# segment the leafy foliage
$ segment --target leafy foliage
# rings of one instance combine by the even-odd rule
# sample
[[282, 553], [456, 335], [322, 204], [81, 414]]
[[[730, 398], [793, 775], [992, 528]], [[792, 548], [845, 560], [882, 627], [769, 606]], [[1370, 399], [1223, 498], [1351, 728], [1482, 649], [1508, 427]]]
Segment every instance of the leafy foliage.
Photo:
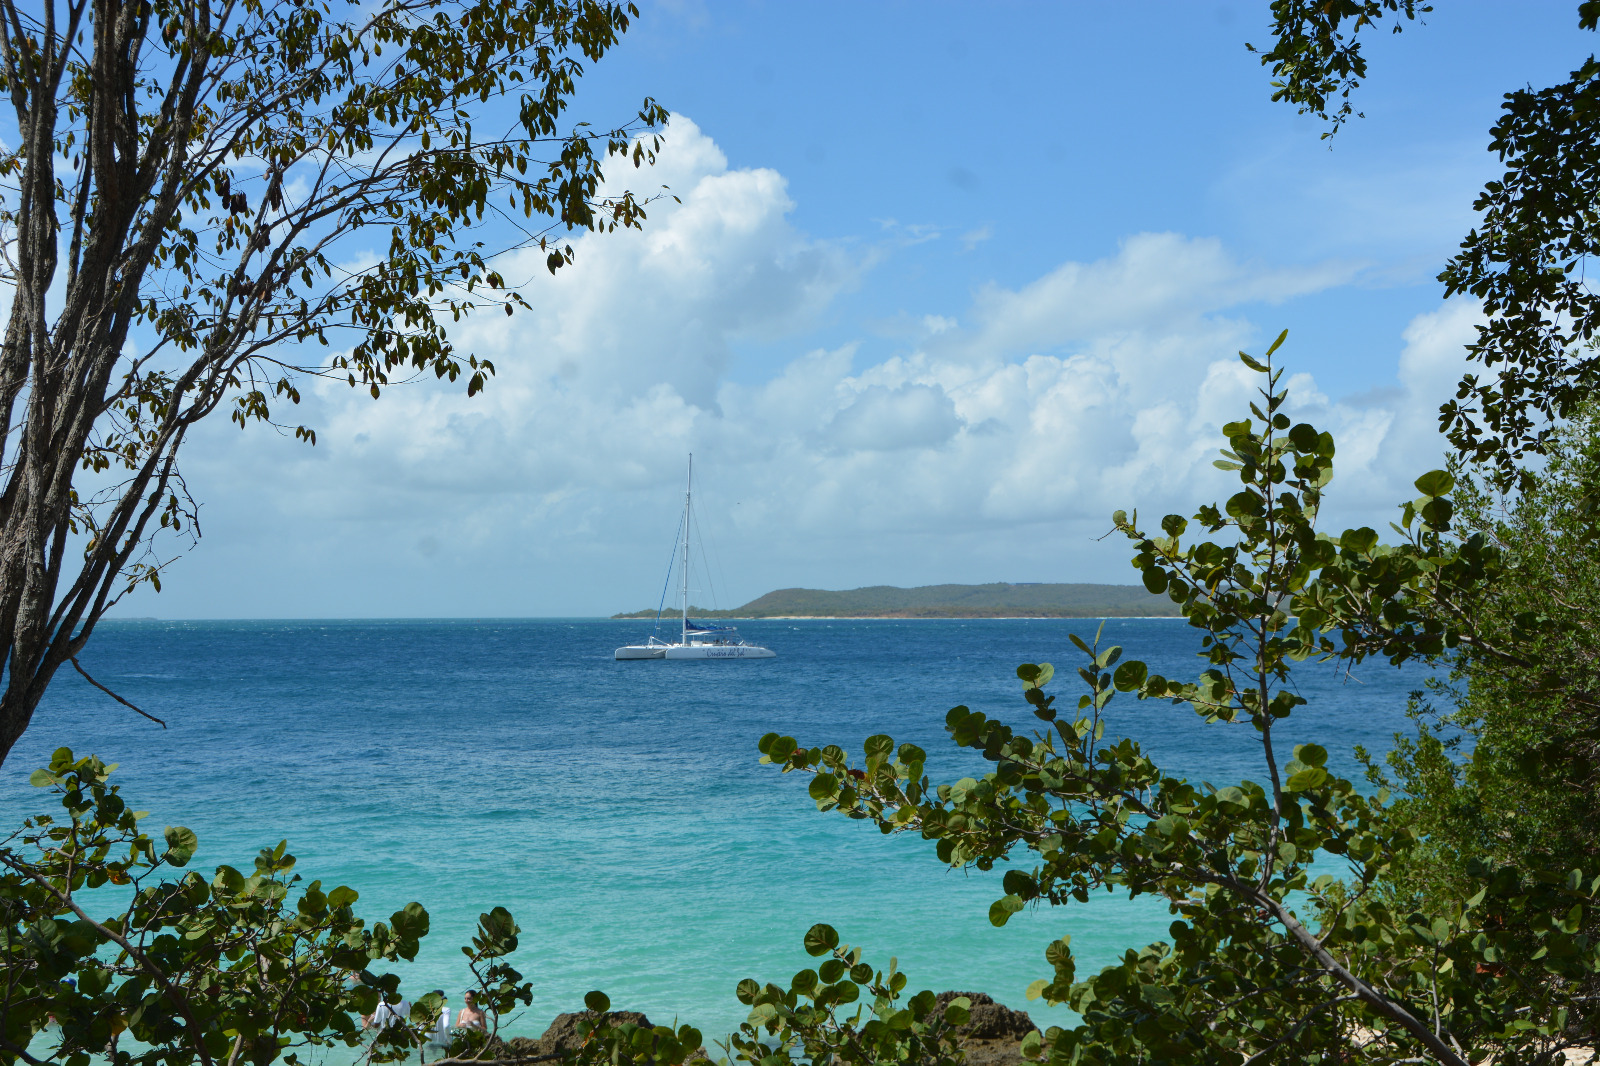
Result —
[[[830, 925], [814, 925], [804, 937], [807, 954], [825, 959], [817, 968], [798, 971], [787, 988], [746, 979], [737, 986], [738, 1000], [752, 1008], [749, 1018], [730, 1038], [732, 1060], [758, 1066], [786, 1066], [797, 1058], [821, 1066], [873, 1066], [880, 1063], [920, 1063], [929, 1066], [958, 1066], [963, 1061], [954, 1030], [968, 1021], [971, 1002], [960, 996], [940, 1010], [934, 993], [925, 989], [901, 1002], [907, 980], [892, 957], [887, 970], [877, 969], [862, 960], [863, 949], [840, 943], [839, 934]], [[860, 1000], [863, 992], [872, 997], [849, 1016], [841, 1018], [841, 1011]]]
[[[1146, 588], [1169, 595], [1200, 634], [1206, 668], [1195, 682], [1168, 681], [1116, 649], [1074, 639], [1087, 659], [1078, 672], [1087, 690], [1067, 714], [1044, 692], [1055, 671], [1042, 663], [1019, 667], [1025, 698], [1046, 728], [1026, 735], [967, 707], [954, 708], [945, 721], [953, 740], [994, 765], [984, 776], [935, 785], [924, 772], [925, 752], [882, 735], [867, 739], [859, 767], [836, 745], [811, 748], [772, 733], [761, 740], [762, 760], [812, 775], [810, 794], [820, 808], [875, 822], [883, 832], [916, 831], [952, 866], [992, 869], [1030, 852], [1034, 866], [1008, 868], [989, 919], [998, 926], [1031, 904], [1080, 902], [1100, 888], [1164, 897], [1175, 916], [1170, 943], [1152, 945], [1081, 981], [1067, 939], [1045, 953], [1054, 973], [1033, 991], [1080, 1012], [1080, 1026], [1049, 1031], [1042, 1053], [1053, 1063], [1129, 1061], [1240, 1062], [1392, 1061], [1423, 1056], [1457, 1066], [1492, 1055], [1500, 1062], [1534, 1062], [1595, 1037], [1595, 1013], [1575, 991], [1600, 967], [1596, 944], [1583, 927], [1600, 887], [1577, 872], [1547, 876], [1475, 865], [1473, 894], [1427, 911], [1396, 909], [1381, 886], [1418, 849], [1418, 836], [1387, 805], [1329, 770], [1324, 747], [1301, 744], [1281, 767], [1271, 733], [1303, 701], [1291, 684], [1292, 667], [1312, 657], [1352, 663], [1379, 653], [1395, 663], [1439, 654], [1477, 636], [1459, 612], [1503, 564], [1483, 536], [1452, 537], [1452, 476], [1439, 470], [1418, 479], [1419, 498], [1403, 505], [1399, 545], [1383, 546], [1370, 528], [1329, 537], [1314, 528], [1335, 452], [1331, 436], [1287, 419], [1272, 352], [1262, 361], [1240, 357], [1265, 379], [1254, 421], [1232, 422], [1220, 467], [1238, 474], [1242, 487], [1225, 505], [1202, 507], [1193, 520], [1226, 540], [1183, 544], [1189, 520], [1167, 515], [1156, 537], [1120, 513], [1115, 525], [1134, 541]], [[1264, 779], [1217, 788], [1168, 775], [1131, 739], [1107, 738], [1111, 702], [1118, 691], [1188, 705], [1207, 722], [1247, 724], [1258, 734]]]
[[[431, 925], [427, 911], [414, 901], [371, 927], [354, 914], [355, 890], [302, 881], [286, 843], [261, 851], [250, 874], [224, 864], [209, 881], [187, 867], [199, 846], [193, 831], [169, 826], [158, 840], [139, 826], [146, 812], [131, 810], [109, 778], [115, 767], [61, 748], [31, 782], [58, 795], [63, 814], [31, 817], [0, 850], [0, 1064], [83, 1066], [98, 1058], [119, 1066], [299, 1063], [310, 1048], [363, 1047], [366, 1062], [402, 1061], [425, 1045], [436, 1029], [445, 998], [438, 989], [416, 997], [406, 1019], [367, 1032], [358, 1020], [401, 1002], [400, 976], [388, 967], [414, 958]], [[521, 931], [508, 911], [499, 906], [481, 915], [471, 944], [462, 948], [490, 1023], [486, 1031], [458, 1030], [445, 1062], [501, 1062], [500, 1020], [532, 1002], [532, 986], [509, 962]], [[582, 1064], [679, 1063], [702, 1042], [693, 1028], [643, 1027], [613, 1020], [605, 995], [594, 992], [588, 1004], [599, 1013], [579, 1025], [586, 1042], [565, 1060]], [[89, 911], [112, 898], [125, 901], [118, 914], [98, 920]]]
[[[1409, 21], [1432, 11], [1432, 5], [1418, 0], [1273, 0], [1270, 6], [1273, 18], [1273, 46], [1260, 56], [1262, 65], [1270, 67], [1274, 76], [1272, 100], [1294, 103], [1301, 114], [1312, 114], [1329, 125], [1322, 137], [1329, 138], [1352, 116], [1363, 117], [1353, 109], [1349, 97], [1367, 76], [1367, 64], [1358, 37], [1360, 31], [1376, 24], [1386, 14], [1399, 14]], [[1397, 22], [1392, 32], [1400, 33], [1404, 26]], [[1256, 47], [1246, 44], [1247, 49], [1256, 53]]]
[[[4, 908], [5, 1006], [0, 1061], [41, 1061], [27, 1050], [52, 1017], [59, 1025], [45, 1059], [81, 1066], [106, 1050], [117, 1065], [247, 1061], [263, 1066], [298, 1047], [358, 1044], [361, 1033], [351, 1014], [372, 1014], [381, 996], [397, 1002], [397, 976], [373, 974], [368, 966], [413, 957], [428, 928], [428, 914], [415, 902], [368, 930], [352, 911], [358, 893], [342, 886], [325, 891], [319, 881], [301, 885], [284, 843], [260, 853], [250, 874], [222, 865], [210, 881], [191, 870], [174, 879], [163, 876], [187, 866], [198, 843], [190, 829], [169, 826], [159, 841], [139, 827], [144, 813], [131, 810], [108, 780], [112, 767], [62, 748], [32, 782], [59, 794], [64, 817], [33, 817], [0, 855], [0, 905]], [[104, 921], [91, 917], [84, 896], [109, 885], [132, 894], [125, 911]], [[140, 1044], [136, 1052], [118, 1043], [124, 1033]]]
[[[17, 135], [0, 152], [0, 273], [13, 294], [0, 363], [0, 647], [10, 667], [0, 702], [0, 760], [22, 732], [55, 670], [82, 650], [103, 612], [141, 582], [158, 588], [167, 557], [154, 548], [157, 533], [197, 536], [196, 514], [176, 460], [191, 428], [222, 410], [236, 423], [277, 422], [309, 378], [330, 378], [379, 396], [392, 382], [430, 375], [479, 391], [495, 371], [491, 362], [455, 349], [448, 327], [478, 310], [513, 312], [521, 301], [497, 256], [536, 247], [553, 272], [573, 257], [567, 233], [641, 225], [646, 201], [602, 180], [604, 159], [651, 160], [666, 112], [648, 98], [630, 122], [598, 131], [564, 116], [585, 67], [613, 49], [637, 12], [631, 4], [599, 0], [355, 0], [216, 3], [211, 0], [53, 0], [28, 6], [0, 0], [0, 85], [13, 105]], [[315, 442], [315, 427], [284, 423], [298, 438]]]
[[[1560, 420], [1574, 416], [1600, 383], [1593, 343], [1600, 320], [1600, 301], [1585, 278], [1587, 264], [1600, 246], [1600, 225], [1592, 208], [1600, 189], [1600, 64], [1592, 55], [1563, 83], [1540, 90], [1521, 89], [1507, 94], [1489, 146], [1506, 168], [1502, 177], [1489, 183], [1473, 206], [1482, 218], [1440, 276], [1448, 296], [1463, 292], [1481, 301], [1488, 320], [1467, 353], [1490, 374], [1465, 376], [1456, 397], [1441, 409], [1441, 423], [1464, 456], [1497, 463], [1504, 483], [1517, 459], [1530, 452], [1542, 452]], [[1593, 30], [1600, 5], [1585, 5], [1584, 26]]]
[[[1470, 478], [1462, 478], [1460, 521], [1490, 537], [1506, 560], [1506, 578], [1486, 587], [1472, 607], [1486, 641], [1513, 654], [1492, 655], [1469, 649], [1455, 660], [1451, 685], [1438, 687], [1429, 703], [1416, 708], [1421, 731], [1415, 739], [1402, 737], [1387, 761], [1404, 793], [1396, 813], [1428, 838], [1411, 863], [1396, 873], [1396, 890], [1430, 902], [1461, 894], [1475, 856], [1529, 870], [1600, 867], [1600, 651], [1593, 622], [1600, 607], [1600, 567], [1593, 527], [1594, 502], [1600, 489], [1600, 420], [1588, 409], [1553, 440], [1549, 465], [1537, 483], [1510, 499], [1497, 496]], [[1600, 914], [1587, 918], [1591, 930], [1600, 928]]]
[[[1497, 485], [1531, 484], [1531, 475], [1519, 465], [1532, 455], [1543, 455], [1562, 421], [1576, 416], [1600, 386], [1600, 364], [1593, 351], [1600, 320], [1600, 301], [1585, 278], [1590, 260], [1600, 246], [1600, 223], [1592, 207], [1600, 193], [1600, 62], [1591, 54], [1561, 83], [1544, 88], [1519, 88], [1507, 93], [1487, 147], [1505, 167], [1503, 176], [1488, 183], [1473, 205], [1481, 217], [1439, 276], [1448, 296], [1467, 295], [1480, 302], [1488, 318], [1466, 353], [1484, 372], [1464, 374], [1455, 396], [1440, 407], [1441, 426], [1460, 455], [1473, 462], [1493, 464]], [[1261, 57], [1274, 75], [1272, 99], [1288, 102], [1328, 123], [1327, 138], [1355, 113], [1349, 98], [1368, 75], [1358, 33], [1392, 16], [1394, 33], [1432, 7], [1412, 0], [1273, 0], [1273, 45]], [[1600, 1], [1584, 0], [1576, 5], [1580, 29], [1600, 27]]]

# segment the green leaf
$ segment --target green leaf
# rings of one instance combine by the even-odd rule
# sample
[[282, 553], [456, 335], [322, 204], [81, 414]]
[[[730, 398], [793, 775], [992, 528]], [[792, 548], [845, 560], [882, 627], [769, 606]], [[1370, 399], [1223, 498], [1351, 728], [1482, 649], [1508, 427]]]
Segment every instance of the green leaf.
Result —
[[47, 787], [52, 784], [58, 779], [47, 769], [43, 768], [33, 770], [29, 777], [29, 784], [36, 788]]
[[1284, 787], [1286, 791], [1295, 792], [1303, 791], [1321, 786], [1328, 780], [1329, 776], [1326, 770], [1318, 766], [1313, 766], [1297, 771], [1290, 775]]
[[811, 798], [819, 802], [830, 800], [837, 795], [838, 787], [837, 779], [830, 773], [820, 773], [814, 776], [808, 788], [808, 792]]
[[877, 734], [867, 738], [863, 745], [866, 756], [871, 757], [888, 756], [894, 749], [894, 743], [891, 737], [885, 734]]
[[[1017, 674], [1024, 681], [1023, 690], [1043, 688], [1053, 678], [1054, 670], [1053, 665], [1048, 663], [1040, 664], [1024, 664], [1018, 667]], [[1028, 676], [1024, 676], [1025, 670]]]
[[1159, 595], [1167, 590], [1169, 578], [1165, 571], [1152, 566], [1144, 570], [1142, 574], [1142, 580], [1145, 587], [1150, 593]]
[[1358, 529], [1349, 529], [1344, 532], [1339, 539], [1340, 547], [1364, 554], [1371, 552], [1378, 542], [1378, 533], [1369, 527], [1362, 527]]
[[1139, 689], [1144, 683], [1148, 676], [1148, 670], [1146, 664], [1138, 660], [1128, 660], [1119, 665], [1113, 675], [1114, 686], [1120, 691], [1127, 692]]
[[610, 1001], [608, 996], [599, 990], [591, 990], [583, 996], [585, 1005], [589, 1010], [599, 1013], [604, 1013], [610, 1010]]
[[1049, 982], [1044, 979], [1037, 979], [1028, 985], [1025, 993], [1025, 997], [1030, 1000], [1037, 1000], [1043, 993], [1044, 989], [1048, 986]]
[[1419, 477], [1414, 483], [1415, 487], [1422, 495], [1430, 497], [1440, 497], [1448, 494], [1454, 488], [1454, 479], [1448, 472], [1441, 470], [1432, 470]]
[[805, 949], [809, 955], [815, 957], [827, 954], [833, 950], [839, 944], [839, 936], [834, 928], [821, 922], [812, 926], [805, 935], [804, 940]]
[[1266, 354], [1269, 358], [1280, 348], [1287, 338], [1288, 329], [1283, 329], [1267, 350]]
[[1024, 908], [1025, 904], [1021, 897], [1014, 894], [1008, 894], [992, 904], [989, 913], [991, 924], [997, 927], [1004, 926], [1012, 915], [1019, 912]]
[[1263, 373], [1267, 370], [1266, 366], [1241, 350], [1238, 354], [1242, 362], [1253, 371]]
[[1305, 744], [1296, 746], [1295, 755], [1300, 761], [1310, 766], [1324, 766], [1327, 758], [1327, 752], [1325, 748], [1316, 744]]
[[197, 846], [197, 836], [186, 827], [170, 826], [164, 830], [164, 837], [169, 847], [164, 859], [171, 865], [177, 867], [185, 866], [193, 856]]
[[1297, 451], [1303, 454], [1317, 454], [1320, 444], [1320, 436], [1312, 425], [1305, 423], [1300, 423], [1291, 428], [1288, 435], [1291, 442]]

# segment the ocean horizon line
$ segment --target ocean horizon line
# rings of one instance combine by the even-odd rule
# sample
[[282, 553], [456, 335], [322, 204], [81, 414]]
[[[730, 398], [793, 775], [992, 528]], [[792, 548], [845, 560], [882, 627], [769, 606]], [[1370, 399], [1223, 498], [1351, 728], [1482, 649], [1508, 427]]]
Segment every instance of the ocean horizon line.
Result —
[[[607, 615], [542, 615], [508, 616], [487, 615], [423, 616], [385, 616], [160, 617], [156, 616], [108, 617], [97, 624], [258, 623], [474, 623], [497, 622], [650, 622], [648, 618], [618, 618]], [[1183, 621], [1182, 616], [1106, 615], [1041, 615], [998, 616], [988, 615], [909, 616], [794, 615], [790, 616], [721, 616], [713, 621], [829, 621], [898, 622], [976, 621], [1157, 620]], [[662, 615], [663, 619], [681, 617], [676, 613]]]

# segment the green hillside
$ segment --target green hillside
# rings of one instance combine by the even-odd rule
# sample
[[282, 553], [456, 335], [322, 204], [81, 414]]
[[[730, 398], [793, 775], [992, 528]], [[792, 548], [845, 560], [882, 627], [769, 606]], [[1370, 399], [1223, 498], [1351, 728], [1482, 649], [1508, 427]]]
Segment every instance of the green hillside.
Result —
[[[874, 586], [842, 591], [793, 588], [773, 591], [732, 610], [712, 611], [691, 607], [691, 616], [702, 618], [831, 617], [929, 618], [944, 617], [1091, 617], [1176, 616], [1178, 608], [1165, 596], [1153, 596], [1140, 586], [1090, 584], [996, 583], [980, 585], [937, 585], [908, 588]], [[612, 616], [618, 618], [655, 617], [655, 609]]]

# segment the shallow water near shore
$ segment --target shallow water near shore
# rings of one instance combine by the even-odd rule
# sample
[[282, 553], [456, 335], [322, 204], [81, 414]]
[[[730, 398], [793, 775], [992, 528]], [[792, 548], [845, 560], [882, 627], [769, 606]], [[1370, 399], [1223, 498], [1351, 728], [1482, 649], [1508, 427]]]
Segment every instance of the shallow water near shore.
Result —
[[[249, 867], [256, 851], [286, 838], [305, 878], [357, 888], [369, 922], [415, 899], [429, 910], [433, 927], [416, 962], [401, 969], [410, 995], [441, 987], [457, 1007], [467, 976], [461, 952], [481, 911], [503, 904], [524, 929], [515, 963], [533, 980], [537, 998], [507, 1029], [531, 1036], [598, 987], [619, 1007], [696, 1025], [713, 1041], [745, 1017], [732, 988], [743, 977], [782, 982], [811, 963], [800, 940], [813, 922], [828, 922], [880, 967], [894, 954], [915, 988], [981, 990], [1049, 1025], [1069, 1016], [1024, 999], [1027, 984], [1050, 973], [1041, 953], [1049, 940], [1071, 933], [1081, 976], [1164, 934], [1171, 917], [1161, 904], [1100, 896], [1086, 905], [1026, 911], [998, 930], [986, 918], [1000, 875], [946, 870], [926, 842], [816, 811], [803, 777], [757, 764], [756, 740], [770, 730], [859, 752], [862, 739], [879, 732], [923, 746], [936, 781], [984, 771], [982, 760], [954, 749], [942, 729], [946, 710], [961, 702], [1024, 729], [1034, 722], [1014, 674], [1019, 662], [1054, 662], [1060, 702], [1076, 704], [1078, 654], [1067, 634], [1093, 639], [1096, 620], [768, 620], [740, 623], [743, 635], [777, 650], [778, 659], [746, 662], [613, 662], [612, 649], [648, 631], [640, 621], [524, 620], [105, 623], [80, 660], [101, 681], [170, 725], [162, 731], [67, 672], [60, 675], [27, 734], [0, 771], [0, 814], [7, 826], [50, 805], [25, 779], [59, 745], [122, 764], [114, 777], [152, 825], [187, 824], [201, 840], [193, 868]], [[1386, 752], [1423, 673], [1370, 663], [1348, 680], [1331, 665], [1306, 665], [1296, 679], [1308, 700], [1275, 738], [1283, 759], [1299, 741], [1325, 744], [1333, 769], [1354, 776], [1353, 744]], [[1264, 776], [1255, 731], [1202, 723], [1188, 708], [1138, 703], [1124, 695], [1110, 705], [1108, 731], [1136, 737], [1166, 768], [1221, 785]], [[1171, 678], [1195, 675], [1198, 636], [1179, 619], [1109, 619], [1103, 637]]]

